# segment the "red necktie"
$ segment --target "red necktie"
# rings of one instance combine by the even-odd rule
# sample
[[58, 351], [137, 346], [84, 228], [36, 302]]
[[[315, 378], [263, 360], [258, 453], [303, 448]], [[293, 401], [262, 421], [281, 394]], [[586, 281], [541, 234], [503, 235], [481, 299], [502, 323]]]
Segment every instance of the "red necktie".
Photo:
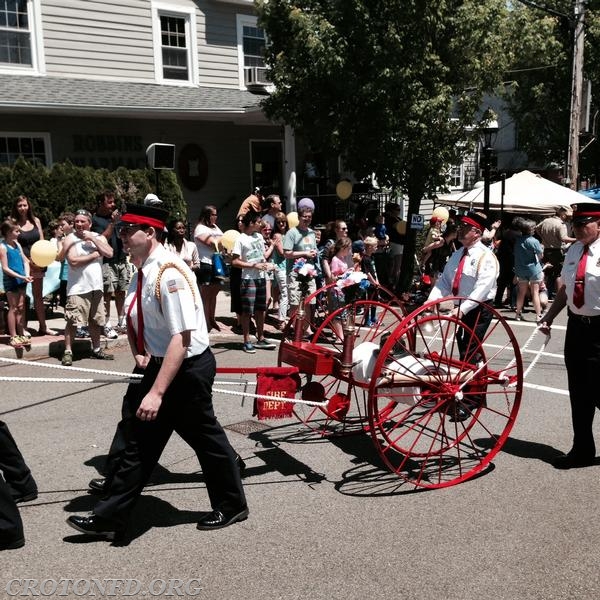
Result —
[[573, 303], [577, 308], [581, 308], [584, 304], [584, 295], [585, 281], [586, 267], [588, 255], [588, 245], [584, 245], [583, 252], [579, 261], [576, 273], [573, 296]]
[[458, 294], [460, 282], [466, 258], [468, 255], [468, 249], [464, 248], [462, 256], [460, 260], [453, 280], [452, 289], [452, 295], [457, 296]]
[[129, 307], [127, 318], [128, 326], [131, 337], [136, 339], [136, 347], [138, 354], [145, 355], [144, 332], [144, 327], [142, 305], [141, 296], [142, 298], [142, 286], [143, 274], [141, 268], [137, 274], [137, 284], [135, 301], [137, 310], [137, 334], [134, 333], [131, 316], [131, 313], [134, 303], [132, 302]]

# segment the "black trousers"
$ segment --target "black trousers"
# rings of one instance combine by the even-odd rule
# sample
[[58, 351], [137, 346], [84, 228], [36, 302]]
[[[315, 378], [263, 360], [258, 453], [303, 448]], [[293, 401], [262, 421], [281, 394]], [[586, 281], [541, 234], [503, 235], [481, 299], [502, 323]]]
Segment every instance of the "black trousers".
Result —
[[[479, 305], [462, 317], [461, 321], [469, 328], [459, 328], [456, 333], [457, 343], [461, 359], [470, 364], [476, 365], [483, 357], [480, 351], [482, 342], [488, 329], [492, 319], [492, 313], [488, 308], [491, 304], [491, 300], [481, 305]], [[472, 405], [477, 405], [485, 403], [485, 395], [480, 393], [480, 386], [468, 384], [463, 388], [465, 404]]]
[[564, 254], [560, 248], [545, 248], [543, 254], [543, 261], [552, 265], [553, 266], [545, 271], [545, 275], [547, 291], [550, 298], [553, 298], [556, 292], [556, 280], [561, 272], [564, 259]]
[[[128, 422], [135, 417], [136, 412], [142, 399], [137, 392], [137, 388], [141, 383], [138, 382], [129, 384], [123, 399], [121, 411], [121, 420], [118, 424], [109, 449], [104, 468], [102, 472], [106, 479], [106, 490], [110, 487], [115, 474], [118, 468], [119, 462], [126, 448], [127, 441], [125, 432]], [[145, 370], [135, 367], [132, 374], [143, 374]]]
[[572, 417], [573, 433], [573, 452], [586, 457], [595, 457], [595, 446], [592, 428], [596, 408], [600, 409], [600, 395], [597, 390], [598, 374], [600, 370], [600, 318], [596, 317], [588, 322], [571, 315], [568, 319], [564, 350], [565, 363], [567, 371]]
[[10, 492], [13, 497], [18, 497], [37, 492], [37, 485], [6, 423], [0, 420], [0, 469], [9, 488]]
[[[236, 455], [214, 413], [212, 402], [212, 389], [216, 368], [215, 358], [208, 349], [202, 354], [184, 361], [179, 371], [164, 396], [157, 418], [153, 421], [142, 421], [134, 416], [124, 422], [122, 431], [126, 442], [113, 477], [108, 496], [100, 500], [94, 509], [94, 513], [113, 522], [118, 526], [125, 525], [133, 508], [174, 430], [195, 452], [202, 470], [212, 508], [228, 513], [237, 512], [247, 506], [238, 467], [235, 461]], [[152, 360], [146, 369], [141, 383], [127, 390], [137, 395], [138, 405], [151, 387], [161, 366]]]
[[7, 545], [23, 538], [23, 526], [19, 511], [13, 498], [37, 491], [37, 486], [9, 429], [5, 422], [0, 421], [0, 469], [2, 473], [0, 477], [0, 547]]
[[471, 364], [475, 364], [480, 360], [481, 356], [477, 350], [479, 348], [492, 319], [492, 313], [487, 307], [491, 305], [491, 300], [485, 303], [477, 306], [462, 317], [462, 321], [468, 329], [463, 328], [459, 328], [457, 332], [457, 345], [459, 349], [461, 358]]

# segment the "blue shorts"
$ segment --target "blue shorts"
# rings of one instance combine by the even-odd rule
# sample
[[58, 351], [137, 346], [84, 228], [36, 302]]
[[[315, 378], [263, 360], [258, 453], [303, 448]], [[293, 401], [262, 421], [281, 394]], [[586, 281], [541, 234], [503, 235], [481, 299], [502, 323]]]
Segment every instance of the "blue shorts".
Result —
[[20, 279], [13, 277], [3, 277], [3, 287], [5, 292], [18, 292], [26, 288], [27, 283]]

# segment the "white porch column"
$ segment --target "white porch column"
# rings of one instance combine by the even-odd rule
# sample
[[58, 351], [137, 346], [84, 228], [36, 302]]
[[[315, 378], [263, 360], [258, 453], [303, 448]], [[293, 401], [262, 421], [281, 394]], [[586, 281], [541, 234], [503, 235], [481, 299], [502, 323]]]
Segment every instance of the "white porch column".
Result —
[[295, 134], [293, 130], [289, 125], [285, 125], [284, 130], [284, 180], [287, 184], [286, 195], [287, 197], [284, 209], [287, 212], [296, 211], [296, 173], [295, 169], [296, 161]]

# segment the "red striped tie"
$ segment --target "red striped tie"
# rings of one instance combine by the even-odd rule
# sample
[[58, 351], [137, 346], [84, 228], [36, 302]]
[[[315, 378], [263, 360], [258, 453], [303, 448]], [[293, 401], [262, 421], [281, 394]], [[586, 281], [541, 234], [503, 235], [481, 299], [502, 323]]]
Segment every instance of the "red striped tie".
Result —
[[573, 303], [577, 308], [581, 308], [584, 304], [585, 279], [587, 259], [588, 257], [588, 245], [585, 245], [580, 259], [578, 265], [576, 273], [573, 295]]
[[463, 253], [460, 260], [453, 280], [452, 289], [452, 295], [457, 296], [458, 294], [460, 282], [466, 258], [468, 255], [468, 249], [464, 247]]

